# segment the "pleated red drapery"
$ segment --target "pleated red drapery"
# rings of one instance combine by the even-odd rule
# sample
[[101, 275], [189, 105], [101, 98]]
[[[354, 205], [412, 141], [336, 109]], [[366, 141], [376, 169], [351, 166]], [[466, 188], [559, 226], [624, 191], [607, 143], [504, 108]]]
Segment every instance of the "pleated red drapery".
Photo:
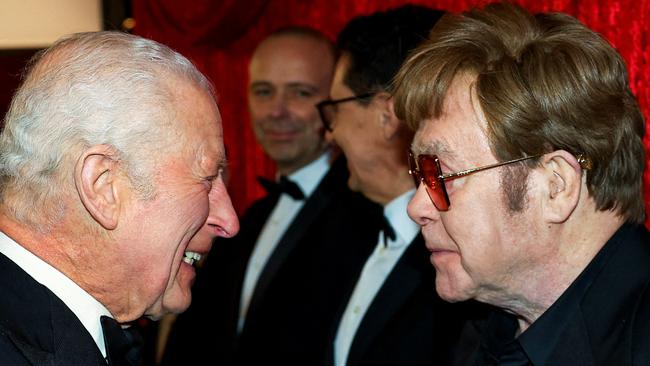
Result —
[[[357, 0], [353, 1], [333, 0], [218, 0], [196, 0], [189, 2], [180, 2], [173, 0], [133, 0], [133, 11], [136, 22], [136, 33], [169, 45], [189, 57], [213, 82], [219, 96], [219, 105], [222, 115], [226, 148], [230, 165], [230, 179], [229, 190], [236, 209], [240, 213], [255, 199], [264, 193], [256, 184], [256, 176], [272, 177], [275, 167], [257, 144], [250, 126], [246, 97], [247, 71], [250, 54], [260, 39], [275, 29], [292, 24], [313, 26], [333, 38], [349, 19], [355, 16], [401, 5], [408, 2], [426, 5], [443, 10], [456, 12], [488, 3], [484, 0]], [[573, 15], [609, 40], [624, 58], [628, 66], [631, 87], [640, 104], [650, 131], [650, 28], [650, 0], [521, 0], [516, 2], [533, 11], [559, 11]], [[647, 168], [645, 175], [645, 201], [650, 213], [650, 172]], [[650, 136], [646, 135], [645, 144], [650, 152]], [[650, 228], [650, 218], [646, 223]]]

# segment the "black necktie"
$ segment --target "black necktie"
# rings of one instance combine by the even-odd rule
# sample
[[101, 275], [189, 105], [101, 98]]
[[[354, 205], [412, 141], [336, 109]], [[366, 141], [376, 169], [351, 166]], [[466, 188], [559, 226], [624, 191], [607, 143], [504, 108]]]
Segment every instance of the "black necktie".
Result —
[[281, 176], [278, 182], [271, 181], [262, 177], [258, 177], [258, 180], [268, 193], [272, 195], [275, 194], [279, 195], [283, 193], [287, 194], [296, 200], [301, 200], [305, 198], [303, 193], [298, 185], [290, 180], [285, 176]]
[[388, 240], [394, 240], [396, 239], [396, 235], [394, 230], [388, 219], [384, 216], [383, 215], [382, 232], [383, 232], [384, 244], [385, 248], [387, 246]]
[[115, 319], [107, 316], [101, 316], [100, 321], [102, 326], [107, 355], [108, 366], [135, 366], [139, 365], [142, 347], [142, 338], [134, 327], [123, 329]]

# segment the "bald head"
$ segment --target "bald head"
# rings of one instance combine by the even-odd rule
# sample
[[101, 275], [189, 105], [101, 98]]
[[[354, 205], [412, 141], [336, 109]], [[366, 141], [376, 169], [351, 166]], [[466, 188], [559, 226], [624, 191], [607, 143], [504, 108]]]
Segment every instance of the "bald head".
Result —
[[276, 163], [280, 174], [289, 174], [316, 159], [324, 150], [326, 145], [321, 121], [315, 106], [318, 102], [328, 97], [330, 83], [332, 78], [336, 54], [331, 42], [324, 36], [313, 30], [291, 28], [273, 33], [259, 44], [252, 57], [249, 70], [249, 103], [253, 127], [258, 141], [266, 152]]

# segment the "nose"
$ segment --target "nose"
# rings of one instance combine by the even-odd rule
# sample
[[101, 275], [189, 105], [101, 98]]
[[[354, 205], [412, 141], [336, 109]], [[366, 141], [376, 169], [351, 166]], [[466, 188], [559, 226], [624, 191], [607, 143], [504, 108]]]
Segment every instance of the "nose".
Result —
[[289, 109], [288, 108], [288, 99], [284, 93], [276, 93], [271, 103], [270, 108], [270, 116], [275, 119], [286, 117], [288, 114]]
[[209, 213], [206, 224], [215, 228], [217, 236], [229, 238], [235, 236], [239, 230], [239, 222], [235, 211], [225, 185], [221, 177], [214, 181], [213, 186], [209, 194]]
[[414, 195], [411, 199], [408, 205], [407, 210], [409, 217], [420, 226], [423, 226], [430, 222], [440, 220], [439, 212], [434, 205], [426, 191], [424, 184], [420, 183]]

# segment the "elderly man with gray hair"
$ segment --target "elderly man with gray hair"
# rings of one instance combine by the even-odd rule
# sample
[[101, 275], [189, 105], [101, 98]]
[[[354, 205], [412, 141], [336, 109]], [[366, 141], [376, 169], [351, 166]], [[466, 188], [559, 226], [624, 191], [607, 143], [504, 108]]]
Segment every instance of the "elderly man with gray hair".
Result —
[[[209, 250], [212, 237], [236, 235], [239, 225], [221, 175], [226, 164], [220, 115], [210, 83], [187, 59], [163, 45], [131, 35], [112, 32], [76, 34], [63, 39], [35, 57], [23, 83], [14, 96], [0, 138], [0, 334], [0, 361], [12, 365], [134, 365], [132, 335], [124, 331], [125, 324], [143, 316], [155, 319], [169, 312], [181, 312], [190, 305], [194, 262]], [[194, 240], [199, 234], [210, 240]]]

